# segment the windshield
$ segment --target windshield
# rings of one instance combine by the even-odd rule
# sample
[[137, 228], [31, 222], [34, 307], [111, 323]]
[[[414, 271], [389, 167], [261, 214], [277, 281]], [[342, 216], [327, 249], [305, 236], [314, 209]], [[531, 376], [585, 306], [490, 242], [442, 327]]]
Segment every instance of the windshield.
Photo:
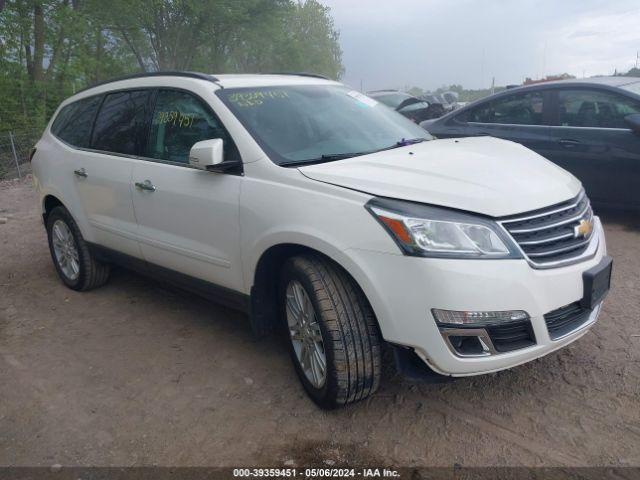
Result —
[[625, 85], [624, 85], [620, 88], [622, 88], [636, 94], [640, 95], [640, 82], [634, 82], [636, 83], [632, 83]]
[[421, 101], [419, 102], [413, 103], [404, 107], [403, 107], [398, 111], [403, 112], [408, 112], [420, 110], [429, 108], [429, 104], [425, 102]]
[[305, 85], [228, 89], [217, 90], [217, 94], [276, 164], [326, 161], [369, 153], [432, 138], [427, 132], [404, 117], [359, 92], [338, 85]]
[[401, 103], [407, 99], [412, 97], [409, 95], [401, 93], [393, 93], [389, 94], [376, 94], [373, 98], [394, 109], [398, 107]]

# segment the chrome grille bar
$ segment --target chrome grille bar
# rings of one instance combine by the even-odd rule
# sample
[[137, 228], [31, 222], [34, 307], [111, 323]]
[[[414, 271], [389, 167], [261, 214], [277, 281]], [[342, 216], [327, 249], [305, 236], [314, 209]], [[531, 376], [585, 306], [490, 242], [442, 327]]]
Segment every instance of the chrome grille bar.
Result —
[[526, 253], [530, 257], [544, 257], [561, 253], [573, 250], [581, 247], [582, 246], [586, 245], [590, 242], [590, 238], [572, 245], [542, 252], [536, 253]]
[[577, 261], [583, 256], [592, 254], [595, 246], [591, 245], [594, 236], [593, 230], [581, 232], [580, 227], [584, 226], [585, 221], [593, 223], [594, 219], [590, 202], [582, 190], [575, 198], [549, 207], [520, 215], [516, 215], [498, 219], [499, 223], [518, 245], [522, 253], [532, 266], [539, 268], [551, 268], [565, 265]]
[[[512, 234], [524, 233], [528, 233], [545, 230], [570, 223], [581, 219], [590, 208], [588, 202], [583, 209], [579, 214], [567, 219], [550, 224], [547, 224], [536, 227], [524, 229], [510, 229], [506, 227]], [[511, 220], [513, 221], [504, 222], [504, 224], [515, 223], [515, 220]]]
[[529, 220], [553, 214], [572, 209], [579, 205], [584, 198], [586, 193], [582, 190], [575, 200], [569, 205], [560, 208], [549, 210], [545, 210], [540, 213], [522, 217], [518, 216], [517, 218], [506, 218], [503, 223], [512, 222], [517, 222]]
[[521, 246], [538, 245], [552, 242], [568, 238], [573, 238], [573, 233], [567, 233], [565, 234], [540, 240], [524, 241], [520, 241], [519, 243]]

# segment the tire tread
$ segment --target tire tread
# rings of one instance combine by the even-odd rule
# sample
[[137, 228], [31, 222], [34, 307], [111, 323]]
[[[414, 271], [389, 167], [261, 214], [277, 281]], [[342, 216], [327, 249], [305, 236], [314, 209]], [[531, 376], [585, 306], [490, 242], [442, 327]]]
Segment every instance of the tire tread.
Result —
[[339, 406], [362, 400], [376, 391], [380, 383], [381, 369], [381, 341], [377, 323], [372, 310], [363, 292], [354, 280], [341, 268], [330, 260], [318, 255], [304, 255], [295, 257], [291, 260], [296, 267], [305, 272], [313, 286], [320, 309], [319, 313], [330, 336], [330, 345], [324, 347], [332, 348], [335, 367], [334, 372], [337, 388], [332, 398], [328, 399], [331, 407]]
[[[48, 215], [47, 228], [49, 233], [52, 225], [56, 218], [60, 218], [66, 223], [73, 233], [79, 253], [81, 265], [80, 281], [76, 284], [72, 285], [67, 282], [64, 283], [74, 290], [83, 291], [88, 291], [99, 287], [105, 284], [108, 280], [110, 273], [110, 266], [96, 260], [92, 254], [87, 243], [84, 239], [79, 228], [70, 213], [66, 208], [60, 206], [53, 209]], [[56, 261], [52, 250], [52, 258]]]

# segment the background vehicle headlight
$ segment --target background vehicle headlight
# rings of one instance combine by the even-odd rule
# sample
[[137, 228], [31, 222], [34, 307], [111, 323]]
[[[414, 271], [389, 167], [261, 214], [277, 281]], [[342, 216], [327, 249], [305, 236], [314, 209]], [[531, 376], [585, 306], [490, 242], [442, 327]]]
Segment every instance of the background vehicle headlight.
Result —
[[404, 253], [411, 255], [458, 258], [521, 258], [516, 246], [504, 231], [494, 222], [488, 218], [442, 208], [385, 199], [374, 199], [367, 204], [367, 208], [392, 236]]

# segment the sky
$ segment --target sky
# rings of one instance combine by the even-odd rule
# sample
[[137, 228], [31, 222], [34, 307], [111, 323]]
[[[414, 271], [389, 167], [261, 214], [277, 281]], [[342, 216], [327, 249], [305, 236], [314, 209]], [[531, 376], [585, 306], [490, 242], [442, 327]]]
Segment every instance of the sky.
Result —
[[637, 52], [640, 48], [640, 0], [319, 0], [329, 7], [340, 36], [345, 72], [342, 80], [356, 88], [367, 90], [416, 86], [425, 89], [434, 89], [443, 85], [460, 84], [467, 88], [489, 88], [495, 76], [495, 85], [519, 84], [527, 77], [536, 78], [566, 72], [578, 77], [611, 74], [616, 70], [627, 71], [635, 65]]

